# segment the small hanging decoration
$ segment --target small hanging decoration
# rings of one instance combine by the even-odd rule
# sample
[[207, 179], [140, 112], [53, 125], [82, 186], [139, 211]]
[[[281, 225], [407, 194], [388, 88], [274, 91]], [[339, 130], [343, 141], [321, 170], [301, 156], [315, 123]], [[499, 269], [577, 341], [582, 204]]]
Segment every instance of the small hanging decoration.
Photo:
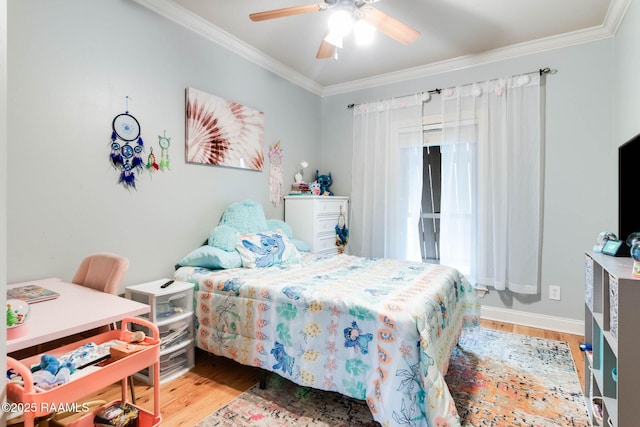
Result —
[[153, 153], [153, 149], [154, 148], [150, 147], [150, 153], [147, 160], [146, 169], [152, 172], [159, 169], [159, 165], [157, 164], [155, 155]]
[[283, 199], [283, 183], [282, 159], [283, 153], [280, 147], [280, 140], [269, 149], [270, 169], [269, 183], [270, 185], [270, 200], [275, 207], [279, 207]]
[[[127, 106], [125, 113], [116, 115], [112, 122], [111, 149], [110, 159], [113, 166], [120, 171], [119, 182], [123, 184], [126, 188], [135, 188], [135, 170], [144, 171], [144, 164], [141, 156], [144, 149], [144, 144], [140, 134], [140, 125], [136, 118], [128, 113], [128, 96], [126, 96]], [[134, 141], [137, 143], [132, 147], [130, 143]], [[118, 140], [123, 141], [122, 145]]]
[[164, 136], [158, 136], [159, 140], [159, 145], [161, 149], [160, 165], [159, 166], [161, 170], [165, 170], [170, 169], [170, 166], [168, 150], [170, 146], [170, 138], [166, 138], [166, 129], [164, 132]]
[[340, 213], [338, 219], [338, 223], [335, 227], [336, 235], [336, 245], [338, 249], [338, 253], [340, 254], [344, 253], [344, 248], [348, 242], [349, 231], [346, 225], [346, 221], [345, 216], [342, 211], [342, 207], [340, 207]]

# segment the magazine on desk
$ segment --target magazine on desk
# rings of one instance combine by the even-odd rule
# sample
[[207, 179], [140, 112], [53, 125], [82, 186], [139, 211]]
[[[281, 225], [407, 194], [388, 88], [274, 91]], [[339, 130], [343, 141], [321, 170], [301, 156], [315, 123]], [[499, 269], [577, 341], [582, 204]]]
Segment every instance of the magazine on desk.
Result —
[[18, 299], [30, 303], [34, 303], [54, 299], [60, 295], [57, 292], [44, 288], [38, 285], [33, 284], [31, 285], [26, 285], [7, 289], [7, 299]]

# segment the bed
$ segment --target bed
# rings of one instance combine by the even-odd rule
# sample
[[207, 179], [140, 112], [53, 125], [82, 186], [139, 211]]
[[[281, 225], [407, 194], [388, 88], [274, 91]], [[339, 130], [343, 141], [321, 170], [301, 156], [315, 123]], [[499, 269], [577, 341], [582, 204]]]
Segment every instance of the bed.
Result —
[[357, 257], [345, 254], [333, 255], [297, 253], [295, 259], [265, 267], [212, 269], [195, 266], [181, 266], [175, 272], [175, 279], [195, 283], [196, 346], [205, 351], [278, 374], [300, 385], [337, 392], [350, 397], [366, 401], [374, 419], [384, 426], [460, 426], [455, 404], [444, 380], [451, 352], [464, 328], [479, 325], [480, 306], [470, 285], [456, 269], [439, 265]]

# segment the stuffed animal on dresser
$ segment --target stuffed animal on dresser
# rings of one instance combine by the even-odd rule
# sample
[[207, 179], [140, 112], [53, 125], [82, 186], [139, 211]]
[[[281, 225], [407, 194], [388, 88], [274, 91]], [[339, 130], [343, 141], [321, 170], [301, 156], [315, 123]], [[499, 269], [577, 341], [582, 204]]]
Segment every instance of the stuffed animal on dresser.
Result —
[[316, 182], [321, 185], [320, 186], [320, 194], [322, 195], [326, 195], [333, 196], [334, 194], [329, 188], [332, 184], [333, 183], [332, 178], [330, 173], [326, 175], [319, 175], [319, 173], [317, 169], [316, 171]]

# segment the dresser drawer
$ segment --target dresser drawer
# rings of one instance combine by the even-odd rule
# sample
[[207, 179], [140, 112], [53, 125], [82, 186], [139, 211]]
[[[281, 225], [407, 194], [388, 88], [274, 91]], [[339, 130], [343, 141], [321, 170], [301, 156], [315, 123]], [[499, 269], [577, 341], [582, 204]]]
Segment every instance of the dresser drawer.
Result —
[[336, 238], [335, 234], [319, 237], [316, 240], [317, 248], [317, 252], [326, 253], [337, 253]]
[[347, 211], [347, 200], [335, 200], [328, 198], [325, 200], [317, 200], [317, 215], [323, 215], [321, 216], [330, 215], [337, 217], [341, 212], [346, 215]]
[[332, 215], [328, 216], [318, 217], [316, 222], [317, 230], [318, 235], [321, 235], [329, 233], [335, 235], [335, 227], [338, 223], [338, 215]]

